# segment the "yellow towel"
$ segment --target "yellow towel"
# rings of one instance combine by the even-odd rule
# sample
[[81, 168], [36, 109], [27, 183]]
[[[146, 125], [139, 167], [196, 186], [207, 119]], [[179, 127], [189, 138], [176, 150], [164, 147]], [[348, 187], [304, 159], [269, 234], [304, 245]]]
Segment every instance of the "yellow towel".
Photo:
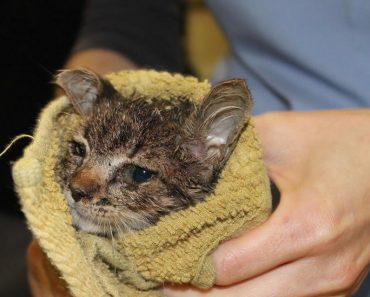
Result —
[[[206, 200], [190, 208], [163, 217], [156, 225], [140, 231], [123, 234], [112, 240], [76, 231], [72, 226], [72, 220], [62, 193], [55, 179], [54, 165], [66, 147], [68, 132], [78, 121], [78, 116], [64, 113], [70, 102], [63, 96], [50, 103], [42, 112], [34, 136], [34, 141], [25, 149], [24, 156], [13, 165], [13, 176], [16, 188], [20, 197], [23, 209], [33, 234], [54, 265], [59, 269], [72, 294], [77, 297], [108, 296], [152, 297], [158, 295], [156, 288], [165, 282], [178, 283], [188, 283], [203, 288], [209, 288], [214, 283], [214, 270], [210, 255], [220, 242], [266, 219], [271, 210], [271, 203], [268, 178], [262, 162], [260, 146], [251, 120], [248, 116], [248, 126], [241, 136], [235, 149], [222, 172], [213, 194], [209, 195]], [[133, 93], [169, 99], [180, 95], [199, 101], [210, 89], [208, 82], [200, 82], [195, 78], [161, 72], [140, 70], [115, 73], [107, 77], [119, 91], [126, 96]]]

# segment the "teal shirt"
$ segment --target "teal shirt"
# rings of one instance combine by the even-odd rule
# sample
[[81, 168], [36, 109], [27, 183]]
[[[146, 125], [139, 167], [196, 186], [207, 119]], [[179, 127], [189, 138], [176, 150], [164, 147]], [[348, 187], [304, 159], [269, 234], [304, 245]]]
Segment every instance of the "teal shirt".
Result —
[[249, 0], [208, 0], [207, 4], [214, 14], [229, 41], [231, 52], [218, 66], [214, 79], [239, 78], [246, 78], [254, 98], [254, 113], [260, 113], [273, 110], [315, 110], [322, 109], [370, 107], [370, 1], [366, 0]]

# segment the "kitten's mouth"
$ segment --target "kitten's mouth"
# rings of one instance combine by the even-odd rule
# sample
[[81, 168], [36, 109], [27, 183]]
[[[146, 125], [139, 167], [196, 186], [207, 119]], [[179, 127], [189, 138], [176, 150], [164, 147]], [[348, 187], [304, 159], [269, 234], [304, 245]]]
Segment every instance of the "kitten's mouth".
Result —
[[70, 213], [72, 217], [73, 225], [76, 229], [90, 233], [104, 235], [114, 234], [118, 231], [110, 224], [108, 220], [103, 220], [103, 218], [94, 218], [87, 214], [86, 213], [86, 208], [82, 207], [77, 203], [73, 199], [71, 195], [70, 191], [65, 191], [65, 195]]
[[94, 234], [106, 236], [113, 236], [118, 233], [122, 233], [130, 231], [142, 229], [149, 226], [151, 224], [141, 217], [133, 214], [130, 215], [127, 211], [120, 210], [120, 213], [111, 213], [105, 212], [103, 217], [97, 213], [94, 215], [87, 213], [92, 210], [93, 206], [91, 205], [86, 206], [74, 201], [71, 195], [70, 191], [66, 191], [65, 195], [72, 219], [74, 227], [79, 230]]

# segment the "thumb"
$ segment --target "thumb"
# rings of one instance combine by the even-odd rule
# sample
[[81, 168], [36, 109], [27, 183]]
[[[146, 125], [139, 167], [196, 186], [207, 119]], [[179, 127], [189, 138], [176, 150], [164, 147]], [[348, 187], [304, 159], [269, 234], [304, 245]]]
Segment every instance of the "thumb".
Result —
[[298, 246], [302, 246], [300, 238], [301, 231], [299, 219], [294, 219], [293, 215], [289, 215], [289, 209], [285, 209], [283, 201], [268, 220], [261, 225], [237, 238], [235, 238], [221, 244], [213, 254], [213, 259], [216, 271], [216, 284], [223, 286], [234, 284], [261, 274], [283, 264], [291, 261], [299, 257], [302, 250]]

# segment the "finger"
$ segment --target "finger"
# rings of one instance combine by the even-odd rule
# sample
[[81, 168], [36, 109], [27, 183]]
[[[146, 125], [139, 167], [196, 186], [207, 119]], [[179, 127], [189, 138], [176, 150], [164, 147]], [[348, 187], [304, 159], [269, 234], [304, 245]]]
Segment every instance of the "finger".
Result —
[[284, 265], [264, 274], [229, 288], [230, 289], [227, 295], [222, 295], [226, 297], [237, 296], [250, 297], [248, 296], [271, 297], [292, 297], [325, 296], [324, 293], [328, 284], [323, 284], [324, 280], [321, 280], [318, 276], [317, 270], [312, 268], [312, 260], [305, 259], [304, 261], [297, 261]]
[[263, 297], [267, 296], [286, 297], [349, 296], [353, 290], [353, 286], [361, 276], [356, 274], [356, 276], [350, 273], [350, 269], [346, 268], [347, 264], [344, 256], [339, 253], [333, 253], [329, 252], [318, 257], [308, 257], [280, 266], [273, 270], [249, 280], [231, 287], [227, 295], [220, 295], [229, 297], [234, 296], [256, 296]]
[[239, 237], [228, 241], [220, 245], [213, 254], [213, 258], [216, 270], [216, 285], [228, 285], [236, 283], [261, 274], [281, 265], [297, 259], [305, 255], [311, 249], [312, 239], [315, 233], [315, 225], [310, 217], [305, 219], [306, 211], [295, 208], [293, 212], [292, 207], [285, 206], [283, 199], [278, 208], [267, 221], [258, 227]]
[[67, 297], [71, 295], [68, 292], [67, 287], [64, 281], [58, 276], [56, 271], [34, 239], [30, 244], [27, 251], [27, 258], [28, 278], [32, 295], [35, 296], [45, 297], [49, 296], [62, 297]]
[[257, 296], [262, 297], [302, 297], [325, 296], [349, 296], [342, 292], [346, 289], [341, 287], [337, 280], [332, 278], [332, 269], [330, 266], [320, 267], [322, 263], [313, 258], [298, 261], [287, 264], [250, 280], [228, 287], [215, 287], [209, 290], [205, 291], [190, 287], [166, 287], [161, 290], [164, 296], [171, 297], [233, 297], [238, 296], [249, 297], [253, 297]]
[[28, 276], [28, 280], [33, 297], [34, 296], [46, 296], [42, 286], [41, 287], [40, 282], [44, 282], [42, 280], [46, 278], [42, 263], [43, 263], [43, 256], [40, 249], [34, 239], [29, 245], [27, 251], [27, 260]]
[[46, 258], [43, 252], [35, 240], [33, 240], [28, 247], [27, 252], [27, 258], [28, 278], [30, 286], [31, 291], [33, 296], [37, 296], [44, 297], [52, 295], [52, 289], [54, 281], [54, 275]]

